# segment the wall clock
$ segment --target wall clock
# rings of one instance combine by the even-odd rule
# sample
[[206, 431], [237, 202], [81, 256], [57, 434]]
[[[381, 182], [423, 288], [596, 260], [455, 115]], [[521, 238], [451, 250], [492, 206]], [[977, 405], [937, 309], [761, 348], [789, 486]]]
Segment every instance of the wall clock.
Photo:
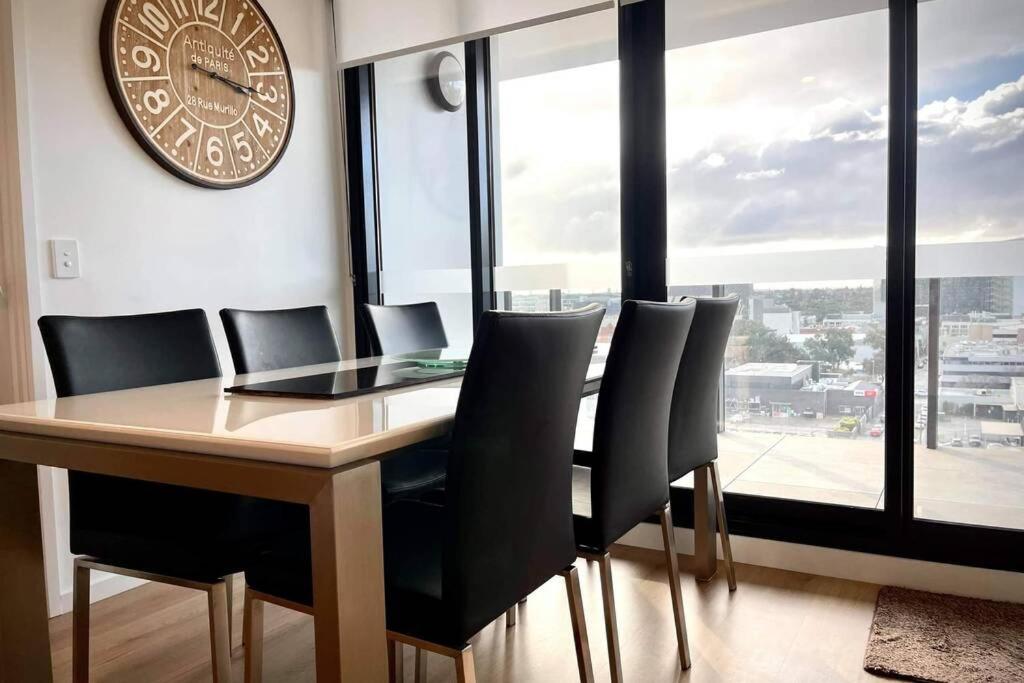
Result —
[[277, 32], [258, 3], [253, 0], [108, 0], [101, 31], [101, 52], [107, 84], [118, 111], [134, 137], [155, 160], [178, 177], [202, 187], [222, 189], [238, 188], [257, 181], [271, 171], [282, 157], [290, 139], [294, 120], [294, 88], [289, 64]]
[[464, 103], [466, 95], [466, 78], [464, 68], [455, 55], [449, 52], [442, 52], [433, 60], [428, 80], [431, 94], [438, 106], [450, 112], [458, 111]]

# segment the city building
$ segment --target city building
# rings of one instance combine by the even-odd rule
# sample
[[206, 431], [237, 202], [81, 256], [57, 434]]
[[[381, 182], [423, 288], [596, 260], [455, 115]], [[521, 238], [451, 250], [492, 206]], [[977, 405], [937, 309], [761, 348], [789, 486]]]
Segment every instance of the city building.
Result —
[[725, 371], [725, 391], [727, 405], [735, 410], [759, 413], [776, 417], [803, 415], [814, 417], [873, 415], [883, 398], [882, 388], [877, 384], [862, 380], [849, 381], [834, 379], [827, 382], [813, 382], [813, 363], [747, 363]]

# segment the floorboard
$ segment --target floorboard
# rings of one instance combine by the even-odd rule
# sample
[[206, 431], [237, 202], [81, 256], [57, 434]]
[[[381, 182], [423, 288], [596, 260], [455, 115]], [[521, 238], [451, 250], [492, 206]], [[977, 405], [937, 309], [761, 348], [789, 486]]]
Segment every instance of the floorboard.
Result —
[[[613, 567], [625, 679], [646, 682], [696, 681], [880, 681], [861, 668], [878, 586], [746, 565], [737, 565], [738, 591], [730, 595], [723, 577], [700, 585], [687, 572], [687, 558], [682, 557], [682, 584], [694, 667], [687, 673], [678, 672], [671, 608], [663, 555], [645, 549], [615, 548]], [[149, 584], [93, 605], [92, 682], [198, 683], [211, 680], [206, 595], [185, 589]], [[487, 628], [473, 641], [479, 681], [499, 683], [525, 681], [572, 683], [577, 677], [567, 604], [562, 580], [556, 578], [537, 591], [521, 609], [517, 626], [506, 630], [503, 617]], [[314, 682], [312, 618], [267, 604], [264, 681]], [[609, 681], [598, 567], [580, 560], [579, 566], [596, 680]], [[71, 681], [71, 615], [50, 620], [56, 682]], [[428, 683], [454, 681], [454, 666], [450, 660], [428, 655]], [[236, 631], [233, 680], [242, 681], [242, 652]], [[236, 623], [241, 626], [241, 582], [236, 582]], [[406, 674], [412, 681], [412, 650], [406, 647]]]

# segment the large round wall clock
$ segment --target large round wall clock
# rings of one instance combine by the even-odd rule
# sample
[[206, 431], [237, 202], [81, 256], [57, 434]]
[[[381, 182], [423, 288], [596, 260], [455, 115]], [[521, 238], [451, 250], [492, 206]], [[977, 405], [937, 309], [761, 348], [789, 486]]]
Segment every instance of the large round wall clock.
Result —
[[255, 182], [274, 169], [287, 147], [294, 120], [294, 91], [290, 68], [278, 34], [259, 4], [251, 0], [108, 0], [101, 32], [101, 50], [108, 88], [125, 123], [138, 142], [158, 162], [178, 177], [200, 186], [221, 189], [241, 187]]

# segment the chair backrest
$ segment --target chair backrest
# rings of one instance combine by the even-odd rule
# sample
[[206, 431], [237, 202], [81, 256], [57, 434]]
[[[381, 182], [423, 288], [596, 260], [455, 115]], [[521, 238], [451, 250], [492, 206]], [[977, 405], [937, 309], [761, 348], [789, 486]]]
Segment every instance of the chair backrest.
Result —
[[[89, 318], [85, 317], [45, 316], [38, 321], [59, 398], [71, 396], [220, 377], [220, 365], [205, 312], [198, 309], [143, 315]], [[95, 535], [156, 538], [202, 532], [212, 536], [238, 524], [237, 499], [232, 495], [76, 471], [68, 472], [70, 499], [70, 539], [72, 552], [97, 554]]]
[[59, 397], [102, 392], [219, 377], [221, 369], [205, 312], [199, 309], [163, 313], [109, 317], [95, 317], [45, 316], [38, 321]]
[[738, 307], [738, 296], [732, 295], [720, 298], [698, 298], [691, 330], [680, 364], [673, 395], [671, 422], [669, 433], [669, 482], [673, 481], [717, 458], [718, 414], [718, 393], [726, 348]]
[[328, 311], [325, 306], [310, 307], [280, 310], [254, 311], [223, 309], [220, 313], [229, 345], [236, 374], [243, 374], [341, 361], [341, 353]]
[[606, 363], [596, 410], [591, 481], [591, 501], [593, 525], [601, 541], [599, 550], [603, 550], [667, 503], [669, 490], [666, 466], [670, 414], [676, 377], [696, 306], [692, 298], [677, 304], [629, 301], [624, 302]]
[[467, 638], [575, 560], [572, 514], [572, 462], [575, 427], [583, 386], [604, 310], [596, 304], [577, 311], [533, 314], [490, 311], [482, 315], [459, 397], [448, 467], [443, 595], [458, 628]]
[[448, 348], [448, 342], [439, 309], [435, 301], [414, 304], [386, 306], [363, 304], [373, 353], [378, 356], [431, 349]]

